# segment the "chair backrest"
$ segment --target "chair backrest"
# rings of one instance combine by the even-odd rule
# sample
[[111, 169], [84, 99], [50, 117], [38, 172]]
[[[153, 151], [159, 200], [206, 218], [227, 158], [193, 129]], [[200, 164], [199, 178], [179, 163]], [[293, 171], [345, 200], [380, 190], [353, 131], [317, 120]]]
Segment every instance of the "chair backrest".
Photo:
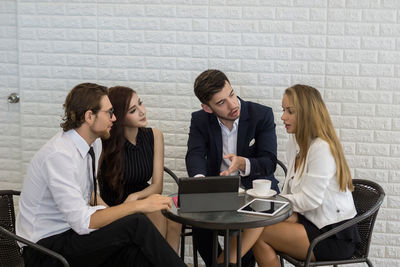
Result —
[[276, 180], [277, 178], [279, 182], [278, 187], [279, 185], [279, 190], [282, 191], [283, 185], [284, 185], [287, 174], [287, 168], [283, 162], [278, 159], [277, 160], [277, 165], [276, 169], [275, 174], [274, 173]]
[[353, 183], [354, 187], [353, 196], [354, 201], [357, 212], [357, 216], [362, 216], [367, 217], [361, 221], [357, 224], [359, 233], [360, 234], [361, 242], [357, 246], [355, 251], [354, 256], [358, 258], [365, 258], [369, 255], [369, 250], [373, 229], [378, 212], [379, 209], [383, 201], [385, 195], [384, 191], [381, 186], [374, 182], [366, 180], [360, 179], [353, 179]]
[[286, 177], [287, 173], [287, 168], [283, 162], [278, 159], [277, 160], [277, 166], [280, 166], [282, 169], [284, 173], [284, 177]]
[[164, 166], [164, 171], [167, 173], [173, 178], [176, 183], [177, 184], [178, 184], [178, 180], [179, 180], [175, 173], [168, 168]]
[[[15, 233], [15, 215], [14, 206], [13, 195], [19, 195], [19, 192], [11, 190], [0, 190], [0, 226], [13, 233]], [[0, 234], [0, 266], [24, 266], [22, 257], [20, 253], [20, 249], [16, 241], [12, 239], [6, 237]]]

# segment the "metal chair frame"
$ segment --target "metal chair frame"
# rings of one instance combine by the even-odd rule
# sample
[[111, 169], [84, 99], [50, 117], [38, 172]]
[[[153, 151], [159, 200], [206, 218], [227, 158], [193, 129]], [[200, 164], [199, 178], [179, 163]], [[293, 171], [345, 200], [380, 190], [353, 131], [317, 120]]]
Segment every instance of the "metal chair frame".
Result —
[[[284, 266], [283, 259], [296, 266], [302, 266], [306, 267], [310, 266], [337, 265], [357, 263], [366, 262], [371, 267], [373, 266], [368, 257], [370, 245], [373, 229], [378, 212], [385, 196], [384, 191], [380, 185], [372, 181], [360, 179], [353, 179], [354, 188], [353, 195], [354, 200], [357, 211], [356, 217], [337, 227], [315, 238], [311, 243], [307, 253], [306, 260], [304, 261], [297, 260], [286, 254], [281, 252], [276, 252], [280, 256], [281, 266]], [[361, 242], [356, 246], [356, 250], [352, 258], [344, 260], [321, 261], [311, 262], [311, 253], [315, 246], [321, 241], [355, 224], [357, 224], [360, 232]], [[375, 201], [373, 205], [365, 209], [358, 204], [365, 203], [366, 200]], [[362, 232], [360, 229], [367, 230]]]
[[285, 177], [286, 177], [287, 173], [287, 168], [283, 162], [281, 162], [278, 158], [277, 161], [277, 165], [278, 165], [283, 169]]
[[17, 241], [25, 245], [41, 252], [57, 259], [61, 262], [64, 267], [69, 267], [69, 265], [65, 258], [61, 255], [51, 250], [21, 237], [15, 234], [15, 215], [14, 202], [13, 197], [21, 195], [19, 191], [11, 190], [0, 190], [0, 248], [1, 246], [0, 255], [0, 266], [24, 266], [24, 263], [20, 248], [19, 248]]

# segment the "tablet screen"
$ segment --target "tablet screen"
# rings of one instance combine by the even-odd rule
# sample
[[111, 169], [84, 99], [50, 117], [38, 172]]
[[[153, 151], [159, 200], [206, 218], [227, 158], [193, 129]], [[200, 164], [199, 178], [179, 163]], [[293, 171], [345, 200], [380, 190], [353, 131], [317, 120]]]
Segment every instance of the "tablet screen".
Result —
[[288, 202], [274, 200], [262, 199], [253, 199], [252, 201], [248, 203], [244, 206], [239, 209], [238, 208], [238, 212], [241, 212], [253, 214], [257, 214], [271, 216], [275, 215], [276, 213], [282, 209], [287, 205], [288, 205]]

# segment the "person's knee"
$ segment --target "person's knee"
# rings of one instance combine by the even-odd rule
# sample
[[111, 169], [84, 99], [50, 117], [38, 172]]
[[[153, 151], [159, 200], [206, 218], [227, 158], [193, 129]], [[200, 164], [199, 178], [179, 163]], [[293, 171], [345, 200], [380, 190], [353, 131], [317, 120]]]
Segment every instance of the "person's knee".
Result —
[[138, 223], [147, 223], [151, 221], [149, 219], [145, 214], [141, 213], [133, 213], [135, 214], [131, 214], [124, 217], [123, 219], [125, 219], [129, 221], [132, 220], [138, 221]]
[[141, 213], [137, 213], [129, 215], [128, 215], [124, 217], [117, 220], [110, 225], [113, 229], [118, 229], [122, 231], [128, 230], [129, 231], [136, 228], [140, 225], [147, 224], [152, 224], [150, 220], [147, 217], [147, 216]]
[[270, 253], [272, 249], [272, 247], [270, 246], [261, 239], [258, 239], [253, 247], [253, 251], [262, 252], [264, 254]]

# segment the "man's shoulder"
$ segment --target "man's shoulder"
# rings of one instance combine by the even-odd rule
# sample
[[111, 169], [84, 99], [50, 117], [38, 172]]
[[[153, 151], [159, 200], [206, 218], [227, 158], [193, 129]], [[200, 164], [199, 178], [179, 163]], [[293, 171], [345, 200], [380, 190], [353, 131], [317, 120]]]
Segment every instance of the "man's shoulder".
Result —
[[58, 153], [68, 154], [76, 150], [74, 143], [68, 137], [63, 131], [59, 131], [61, 132], [58, 132], [49, 140], [46, 143], [39, 151], [49, 156], [53, 154]]
[[63, 132], [59, 131], [61, 132], [58, 132], [49, 140], [36, 152], [31, 161], [31, 163], [35, 166], [41, 166], [49, 160], [55, 157], [60, 154], [71, 154], [73, 144], [63, 141]]
[[272, 111], [272, 108], [268, 106], [261, 104], [250, 101], [244, 101], [246, 104], [249, 111], [251, 110], [258, 111], [262, 110], [267, 111]]
[[261, 104], [249, 101], [242, 101], [246, 103], [244, 104], [246, 107], [248, 119], [249, 118], [253, 120], [258, 120], [262, 118], [271, 118], [271, 115], [273, 118], [273, 113], [272, 108]]
[[192, 112], [192, 115], [200, 116], [203, 115], [203, 116], [208, 114], [202, 109], [199, 109], [199, 110]]
[[201, 109], [199, 110], [198, 110], [194, 112], [192, 112], [192, 119], [195, 119], [195, 123], [196, 122], [199, 120], [208, 120], [209, 116], [213, 114], [210, 114], [206, 112], [202, 109]]

